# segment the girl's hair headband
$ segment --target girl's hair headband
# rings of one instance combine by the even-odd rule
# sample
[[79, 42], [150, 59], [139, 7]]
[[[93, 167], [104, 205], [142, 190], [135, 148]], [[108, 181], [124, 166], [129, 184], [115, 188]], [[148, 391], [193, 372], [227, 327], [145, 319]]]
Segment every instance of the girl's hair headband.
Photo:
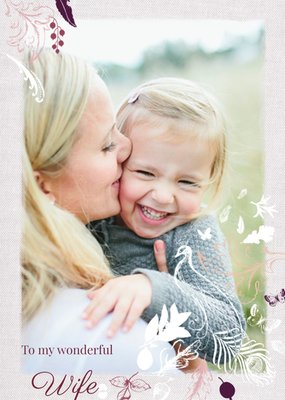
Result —
[[136, 93], [132, 95], [131, 96], [128, 100], [128, 102], [127, 100], [128, 104], [132, 104], [134, 103], [138, 100], [140, 93], [136, 92], [138, 93]]

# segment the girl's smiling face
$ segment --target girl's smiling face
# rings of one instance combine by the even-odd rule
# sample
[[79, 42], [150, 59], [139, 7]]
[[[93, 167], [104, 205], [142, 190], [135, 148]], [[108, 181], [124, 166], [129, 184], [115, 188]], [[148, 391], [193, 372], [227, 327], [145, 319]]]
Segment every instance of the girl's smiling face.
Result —
[[132, 142], [132, 151], [131, 155], [124, 165], [120, 189], [121, 217], [125, 225], [139, 236], [146, 238], [155, 238], [178, 226], [188, 222], [199, 211], [206, 185], [210, 177], [211, 168], [213, 161], [213, 153], [208, 142], [184, 133], [173, 133], [164, 124], [138, 123], [131, 128], [129, 136]]

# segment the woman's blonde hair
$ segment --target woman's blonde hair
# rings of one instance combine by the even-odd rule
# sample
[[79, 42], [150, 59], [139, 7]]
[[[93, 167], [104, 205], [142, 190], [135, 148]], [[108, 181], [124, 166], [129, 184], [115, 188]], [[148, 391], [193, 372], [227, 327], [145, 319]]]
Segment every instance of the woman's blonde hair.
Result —
[[51, 50], [44, 49], [35, 61], [32, 61], [30, 52], [25, 55], [25, 64], [29, 70], [38, 77], [44, 87], [45, 97], [43, 103], [37, 103], [32, 95], [28, 82], [24, 85], [25, 107], [25, 117], [23, 163], [24, 205], [22, 251], [22, 291], [23, 321], [30, 319], [41, 305], [55, 292], [58, 287], [67, 286], [86, 288], [93, 286], [101, 286], [112, 276], [108, 264], [100, 246], [96, 240], [87, 229], [75, 216], [51, 203], [47, 197], [41, 190], [35, 178], [35, 170], [50, 176], [58, 175], [64, 165], [76, 137], [76, 129], [82, 116], [87, 103], [91, 85], [96, 73], [92, 67], [83, 61], [75, 57], [64, 53], [56, 54]]
[[[174, 125], [173, 141], [180, 131], [202, 139], [207, 140], [215, 156], [211, 168], [208, 193], [209, 194], [207, 211], [212, 211], [214, 207], [218, 207], [226, 173], [227, 151], [225, 119], [221, 107], [213, 96], [207, 91], [193, 82], [188, 80], [176, 78], [160, 78], [145, 83], [134, 89], [120, 107], [117, 113], [117, 124], [122, 133], [129, 135], [133, 126], [140, 123], [153, 122], [157, 124], [161, 124], [163, 118], [172, 128]], [[204, 209], [193, 217], [196, 217], [205, 212]]]

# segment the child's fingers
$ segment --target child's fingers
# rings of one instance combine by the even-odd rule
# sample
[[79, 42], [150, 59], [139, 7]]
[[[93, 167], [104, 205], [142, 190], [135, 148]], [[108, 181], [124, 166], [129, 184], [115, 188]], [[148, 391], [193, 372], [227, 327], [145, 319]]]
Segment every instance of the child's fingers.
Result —
[[154, 253], [157, 266], [157, 267], [160, 272], [166, 272], [168, 273], [167, 261], [166, 256], [166, 249], [164, 241], [160, 240], [156, 240], [154, 244]]
[[90, 315], [93, 311], [96, 306], [98, 305], [102, 298], [104, 298], [104, 293], [100, 293], [102, 289], [97, 289], [96, 292], [93, 292], [89, 294], [87, 294], [87, 297], [91, 300], [87, 307], [84, 310], [83, 315], [82, 313], [82, 318], [87, 319], [88, 319]]
[[113, 312], [113, 315], [111, 323], [107, 331], [107, 335], [108, 337], [112, 337], [116, 334], [119, 329], [123, 324], [129, 311], [131, 302], [132, 302], [132, 298], [128, 297], [129, 298], [125, 298], [118, 301]]
[[144, 306], [143, 308], [141, 302], [135, 300], [132, 304], [126, 319], [124, 324], [123, 329], [124, 332], [128, 332], [132, 328], [135, 323], [140, 317], [143, 311], [144, 311]]
[[93, 327], [103, 318], [111, 311], [113, 310], [115, 304], [115, 300], [111, 297], [107, 298], [106, 300], [106, 298], [102, 301], [98, 302], [94, 308], [91, 307], [87, 310], [88, 314], [88, 321], [86, 326], [89, 328]]
[[116, 303], [116, 299], [112, 295], [106, 296], [102, 295], [104, 296], [99, 295], [97, 299], [91, 300], [90, 304], [87, 306], [82, 316], [84, 319], [88, 319], [87, 327], [91, 328], [97, 324], [108, 312], [112, 311]]
[[94, 289], [91, 289], [91, 290], [87, 292], [87, 297], [90, 299], [94, 299], [98, 293], [98, 289], [99, 291], [98, 287], [97, 289], [92, 288]]

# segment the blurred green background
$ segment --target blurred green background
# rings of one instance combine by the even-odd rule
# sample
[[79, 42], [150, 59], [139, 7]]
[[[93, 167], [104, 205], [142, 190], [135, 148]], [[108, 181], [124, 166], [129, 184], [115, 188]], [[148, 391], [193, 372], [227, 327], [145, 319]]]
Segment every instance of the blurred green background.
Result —
[[[260, 217], [254, 218], [256, 207], [249, 202], [258, 202], [263, 195], [264, 168], [263, 119], [263, 73], [264, 51], [264, 27], [260, 21], [195, 20], [93, 20], [78, 24], [78, 29], [86, 30], [83, 35], [91, 37], [92, 46], [89, 41], [84, 54], [85, 40], [78, 41], [79, 30], [77, 30], [73, 46], [79, 42], [79, 49], [71, 48], [65, 50], [74, 52], [92, 61], [110, 89], [116, 108], [134, 87], [147, 80], [165, 76], [180, 77], [193, 80], [210, 90], [223, 104], [228, 121], [230, 160], [230, 176], [228, 186], [228, 195], [225, 199], [224, 206], [231, 206], [228, 220], [220, 224], [229, 243], [237, 290], [244, 308], [246, 318], [250, 317], [250, 309], [253, 304], [257, 305], [259, 313], [248, 327], [247, 331], [250, 337], [260, 342], [265, 342], [263, 328], [258, 323], [266, 313], [265, 302], [263, 298], [265, 286], [264, 263], [264, 244], [247, 244], [241, 243], [249, 233], [258, 228], [263, 222]], [[245, 229], [241, 235], [237, 231], [239, 217], [243, 218]], [[242, 189], [248, 190], [243, 198], [237, 199]], [[70, 30], [69, 35], [75, 34]]]

